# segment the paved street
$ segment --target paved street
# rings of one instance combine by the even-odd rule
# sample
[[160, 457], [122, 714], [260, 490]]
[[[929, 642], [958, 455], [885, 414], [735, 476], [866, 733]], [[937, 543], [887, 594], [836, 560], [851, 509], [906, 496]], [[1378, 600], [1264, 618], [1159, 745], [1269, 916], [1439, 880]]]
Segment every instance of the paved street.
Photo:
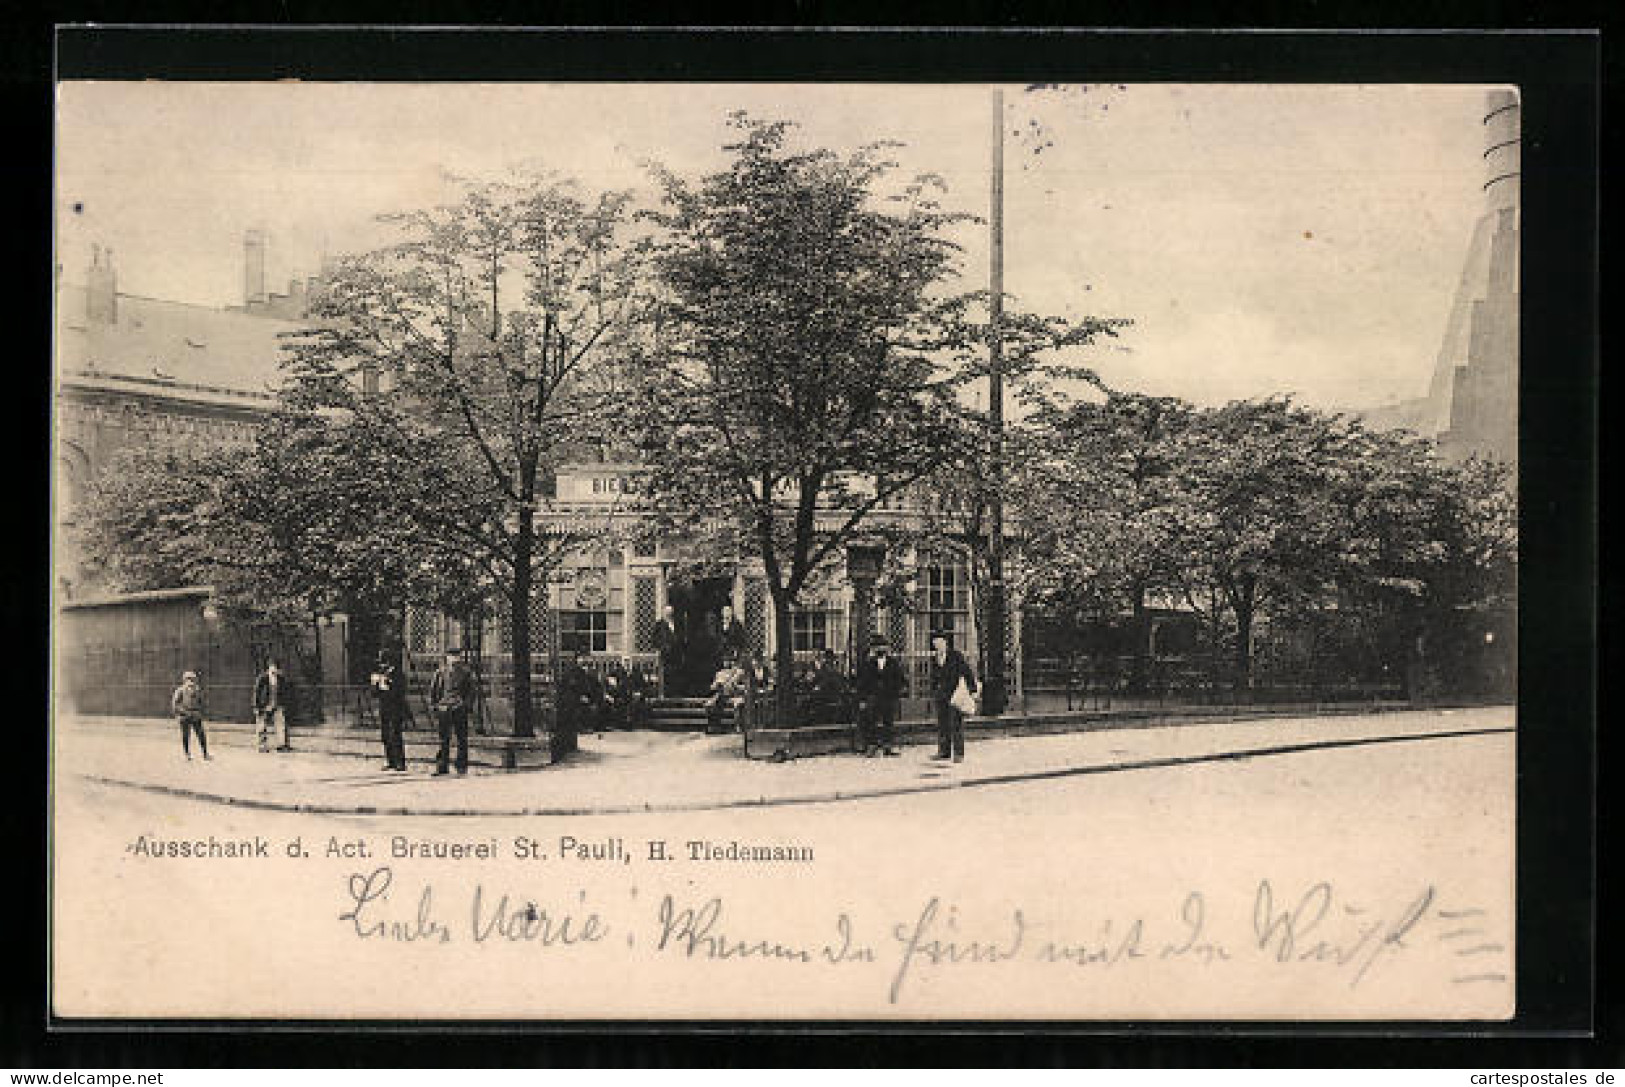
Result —
[[[1007, 776], [969, 789], [948, 786], [917, 749], [890, 763], [836, 757], [780, 766], [724, 760], [696, 737], [616, 766], [610, 752], [568, 770], [363, 786], [370, 771], [297, 756], [275, 764], [314, 789], [325, 763], [331, 790], [396, 789], [404, 799], [452, 789], [496, 806], [548, 792], [581, 797], [592, 774], [646, 775], [639, 788], [672, 801], [721, 797], [724, 778], [785, 798], [835, 784], [918, 787], [924, 791], [846, 800], [644, 814], [493, 816], [313, 814], [261, 809], [90, 782], [60, 762], [56, 799], [56, 959], [65, 1011], [95, 1012], [141, 992], [148, 1013], [559, 1017], [650, 1014], [675, 1004], [697, 1016], [1250, 1017], [1493, 1017], [1511, 1011], [1514, 736], [1509, 730], [1442, 736], [1511, 725], [1506, 711], [1384, 716], [1386, 734], [1417, 738], [1235, 758], [1197, 757], [1304, 739], [1310, 722], [1266, 722], [991, 741], [973, 746], [960, 778]], [[163, 758], [162, 745], [131, 741], [117, 749], [83, 734], [65, 738], [59, 754], [136, 776]], [[252, 841], [267, 842], [269, 860], [151, 856], [155, 843]], [[176, 768], [218, 788], [262, 772], [249, 752], [226, 750], [215, 764]], [[811, 850], [808, 860], [749, 863], [728, 856], [730, 843]], [[1017, 960], [951, 956], [935, 941], [1021, 948]], [[1376, 738], [1372, 719], [1312, 722], [1323, 736]], [[1016, 769], [1084, 768], [1094, 758], [1100, 772], [1017, 779]], [[492, 860], [432, 855], [453, 845], [492, 850]], [[591, 916], [608, 936], [575, 941]], [[631, 784], [604, 776], [599, 796]]]
[[994, 784], [1021, 778], [1183, 762], [1306, 747], [1372, 742], [1513, 727], [1510, 707], [1120, 728], [1050, 735], [988, 738], [972, 744], [962, 765], [933, 762], [930, 745], [906, 747], [898, 758], [865, 759], [850, 755], [803, 758], [783, 765], [740, 758], [738, 736], [637, 732], [583, 736], [579, 755], [559, 766], [516, 772], [473, 770], [467, 778], [430, 777], [422, 764], [405, 776], [386, 772], [372, 759], [308, 754], [262, 754], [240, 746], [215, 744], [213, 762], [185, 761], [170, 727], [114, 728], [86, 718], [58, 729], [55, 765], [64, 772], [184, 795], [290, 810], [392, 814], [578, 814], [698, 809], [767, 803], [803, 802]]

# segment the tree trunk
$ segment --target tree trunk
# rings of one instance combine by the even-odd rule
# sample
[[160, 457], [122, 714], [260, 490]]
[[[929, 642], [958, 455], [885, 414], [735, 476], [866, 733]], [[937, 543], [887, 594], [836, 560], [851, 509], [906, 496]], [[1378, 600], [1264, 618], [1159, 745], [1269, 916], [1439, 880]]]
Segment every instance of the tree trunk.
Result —
[[306, 712], [311, 723], [321, 723], [325, 720], [322, 689], [324, 678], [322, 662], [323, 658], [323, 648], [321, 618], [320, 614], [313, 610], [311, 614], [311, 626], [314, 650], [305, 669], [309, 678], [311, 689], [307, 694]]
[[780, 727], [792, 722], [796, 706], [795, 667], [792, 615], [793, 601], [789, 594], [770, 580], [774, 606], [775, 650], [775, 695]]
[[347, 684], [364, 686], [374, 666], [378, 653], [384, 645], [386, 615], [380, 610], [360, 601], [354, 601], [346, 609], [351, 616], [346, 657], [348, 672], [344, 679]]
[[1150, 642], [1151, 628], [1146, 603], [1146, 587], [1143, 582], [1131, 586], [1132, 611], [1133, 653], [1129, 683], [1130, 694], [1143, 695], [1149, 691], [1151, 666]]
[[514, 578], [509, 600], [511, 615], [512, 642], [511, 649], [513, 721], [514, 737], [526, 738], [535, 736], [535, 719], [531, 678], [533, 652], [530, 603], [534, 590], [532, 559], [534, 548], [534, 525], [522, 506], [515, 541]]
[[1234, 654], [1235, 676], [1235, 687], [1238, 695], [1246, 695], [1252, 687], [1252, 643], [1251, 638], [1254, 619], [1254, 608], [1250, 602], [1246, 604], [1238, 603], [1235, 608], [1237, 624], [1237, 641]]

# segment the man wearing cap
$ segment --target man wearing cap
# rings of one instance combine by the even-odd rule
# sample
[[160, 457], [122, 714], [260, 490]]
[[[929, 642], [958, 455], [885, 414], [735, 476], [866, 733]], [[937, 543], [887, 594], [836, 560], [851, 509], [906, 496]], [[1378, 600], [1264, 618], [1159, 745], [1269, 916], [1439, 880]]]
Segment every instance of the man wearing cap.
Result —
[[429, 697], [436, 716], [439, 736], [436, 776], [447, 775], [452, 737], [454, 733], [457, 741], [456, 768], [458, 775], [466, 774], [468, 759], [468, 713], [474, 699], [474, 682], [471, 672], [463, 662], [461, 650], [453, 647], [446, 652], [444, 664], [436, 672], [431, 682]]
[[956, 690], [962, 681], [972, 696], [978, 691], [975, 676], [963, 655], [952, 646], [952, 634], [946, 631], [938, 631], [931, 636], [932, 650], [931, 687], [938, 725], [938, 750], [933, 759], [961, 762], [964, 756], [964, 713], [951, 702]]
[[181, 683], [172, 693], [172, 711], [179, 724], [184, 752], [187, 760], [191, 762], [190, 734], [196, 732], [203, 759], [210, 760], [203, 720], [207, 710], [206, 698], [194, 671], [185, 671]]
[[404, 722], [409, 713], [405, 679], [400, 669], [387, 650], [381, 650], [377, 657], [377, 667], [370, 677], [371, 693], [377, 701], [380, 721], [382, 743], [386, 760], [385, 770], [404, 772], [407, 768], [404, 745]]
[[890, 646], [883, 635], [877, 634], [871, 638], [870, 653], [860, 666], [856, 682], [864, 755], [872, 757], [883, 752], [885, 756], [897, 756], [894, 732], [905, 681], [901, 664], [891, 652]]

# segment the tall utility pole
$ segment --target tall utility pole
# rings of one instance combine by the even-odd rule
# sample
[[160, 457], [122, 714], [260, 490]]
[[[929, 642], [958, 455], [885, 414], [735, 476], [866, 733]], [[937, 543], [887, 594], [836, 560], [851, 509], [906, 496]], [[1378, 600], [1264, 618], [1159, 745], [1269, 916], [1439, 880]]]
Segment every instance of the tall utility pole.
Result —
[[1004, 484], [1002, 339], [1003, 253], [1003, 136], [1004, 114], [1002, 89], [992, 90], [990, 217], [989, 408], [991, 486], [989, 516], [991, 537], [988, 554], [988, 598], [986, 612], [986, 671], [982, 710], [987, 715], [1001, 714], [1006, 707], [1006, 631], [1007, 615], [1004, 570], [1004, 544], [1003, 489]]

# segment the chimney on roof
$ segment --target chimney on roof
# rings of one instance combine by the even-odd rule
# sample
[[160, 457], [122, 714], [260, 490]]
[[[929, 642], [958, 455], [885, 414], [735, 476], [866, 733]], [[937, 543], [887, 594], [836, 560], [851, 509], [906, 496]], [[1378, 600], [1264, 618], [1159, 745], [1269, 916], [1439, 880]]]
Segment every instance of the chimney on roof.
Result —
[[257, 229], [250, 229], [244, 235], [244, 283], [245, 303], [249, 305], [267, 302], [266, 285], [266, 254], [267, 240], [264, 232]]
[[103, 250], [100, 245], [92, 245], [92, 262], [89, 270], [86, 303], [88, 320], [93, 323], [117, 324], [117, 294], [116, 273], [113, 266], [111, 249]]

